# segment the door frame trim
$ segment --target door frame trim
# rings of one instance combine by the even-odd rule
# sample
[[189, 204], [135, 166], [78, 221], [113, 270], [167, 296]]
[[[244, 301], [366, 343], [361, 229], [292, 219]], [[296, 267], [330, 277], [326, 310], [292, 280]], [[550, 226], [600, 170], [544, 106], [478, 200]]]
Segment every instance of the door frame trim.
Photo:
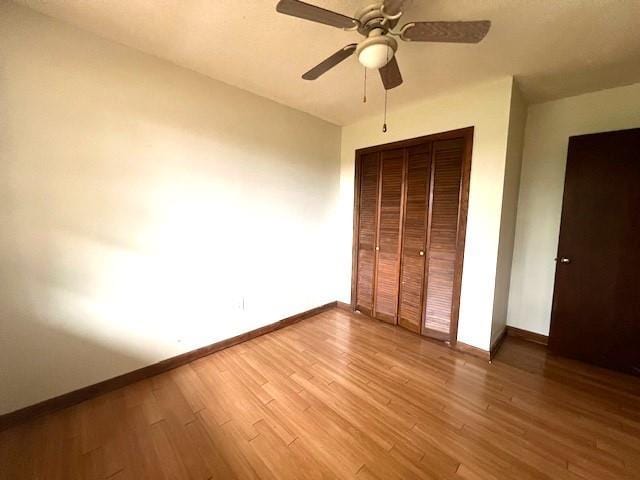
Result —
[[456, 344], [458, 327], [462, 275], [464, 259], [464, 252], [469, 201], [470, 178], [474, 131], [474, 126], [438, 133], [357, 149], [355, 151], [354, 199], [352, 244], [351, 310], [355, 310], [357, 294], [357, 277], [358, 271], [357, 267], [358, 249], [357, 235], [359, 227], [359, 210], [360, 200], [359, 190], [361, 171], [361, 157], [366, 154], [414, 146], [429, 142], [462, 138], [465, 143], [465, 149], [462, 161], [461, 184], [460, 188], [456, 248], [456, 259], [454, 275], [452, 309], [449, 342], [452, 346]]

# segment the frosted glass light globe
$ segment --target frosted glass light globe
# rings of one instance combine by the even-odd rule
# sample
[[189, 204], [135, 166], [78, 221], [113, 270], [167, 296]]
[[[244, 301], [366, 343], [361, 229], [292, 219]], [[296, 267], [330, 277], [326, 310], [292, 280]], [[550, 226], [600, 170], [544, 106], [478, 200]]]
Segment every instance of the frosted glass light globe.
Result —
[[382, 43], [380, 44], [374, 44], [364, 47], [358, 56], [358, 59], [361, 64], [367, 68], [372, 69], [379, 69], [388, 63], [393, 57], [395, 52], [389, 45]]

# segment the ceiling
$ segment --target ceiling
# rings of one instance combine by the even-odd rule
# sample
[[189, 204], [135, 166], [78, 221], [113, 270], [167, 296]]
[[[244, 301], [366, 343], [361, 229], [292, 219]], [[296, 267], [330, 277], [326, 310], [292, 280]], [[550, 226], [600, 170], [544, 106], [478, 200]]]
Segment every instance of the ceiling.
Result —
[[[21, 4], [121, 43], [168, 60], [182, 66], [341, 125], [382, 112], [383, 90], [377, 72], [369, 71], [368, 103], [362, 104], [363, 70], [354, 56], [315, 81], [301, 80], [301, 74], [343, 46], [363, 38], [357, 34], [276, 13], [274, 0], [16, 0]], [[405, 84], [389, 92], [389, 110], [416, 100], [462, 89], [467, 86], [514, 74], [528, 102], [537, 102], [640, 81], [640, 0], [412, 0], [399, 24], [417, 20], [492, 20], [492, 29], [479, 45], [401, 43], [397, 54]], [[311, 3], [349, 15], [372, 0], [306, 0]]]

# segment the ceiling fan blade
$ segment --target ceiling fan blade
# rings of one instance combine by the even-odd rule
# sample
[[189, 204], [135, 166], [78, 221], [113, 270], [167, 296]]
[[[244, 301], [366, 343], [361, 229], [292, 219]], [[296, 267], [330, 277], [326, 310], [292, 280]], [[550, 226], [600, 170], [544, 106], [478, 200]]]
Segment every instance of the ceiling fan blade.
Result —
[[379, 69], [380, 75], [385, 89], [388, 90], [392, 89], [402, 84], [403, 80], [401, 75], [397, 61], [395, 55], [387, 64]]
[[276, 10], [281, 13], [308, 20], [340, 28], [351, 28], [358, 25], [358, 21], [350, 17], [297, 0], [280, 0], [276, 6]]
[[302, 75], [302, 78], [306, 80], [314, 80], [353, 54], [358, 44], [349, 44], [326, 59]]
[[403, 0], [384, 0], [383, 5], [383, 10], [385, 14], [391, 17], [395, 16], [403, 12], [403, 4], [406, 2]]
[[401, 39], [411, 41], [440, 42], [465, 43], [477, 43], [481, 41], [489, 31], [491, 25], [491, 21], [456, 21], [452, 22], [415, 22], [409, 23], [403, 26], [401, 32]]

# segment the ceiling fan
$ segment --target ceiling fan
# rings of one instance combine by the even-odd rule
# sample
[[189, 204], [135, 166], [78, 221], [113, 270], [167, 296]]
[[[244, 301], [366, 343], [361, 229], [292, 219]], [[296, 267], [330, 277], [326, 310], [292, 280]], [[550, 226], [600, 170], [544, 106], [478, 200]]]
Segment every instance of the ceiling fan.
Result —
[[411, 22], [404, 25], [397, 31], [393, 31], [404, 12], [404, 0], [384, 0], [360, 9], [354, 16], [350, 17], [313, 5], [297, 0], [280, 0], [275, 9], [280, 13], [348, 30], [356, 30], [366, 38], [360, 42], [347, 45], [302, 75], [303, 79], [314, 80], [350, 56], [355, 52], [360, 63], [366, 68], [379, 70], [383, 85], [386, 90], [399, 86], [403, 81], [395, 56], [398, 44], [394, 37], [404, 41], [474, 43], [480, 42], [488, 32], [491, 25], [491, 21], [459, 21]]

